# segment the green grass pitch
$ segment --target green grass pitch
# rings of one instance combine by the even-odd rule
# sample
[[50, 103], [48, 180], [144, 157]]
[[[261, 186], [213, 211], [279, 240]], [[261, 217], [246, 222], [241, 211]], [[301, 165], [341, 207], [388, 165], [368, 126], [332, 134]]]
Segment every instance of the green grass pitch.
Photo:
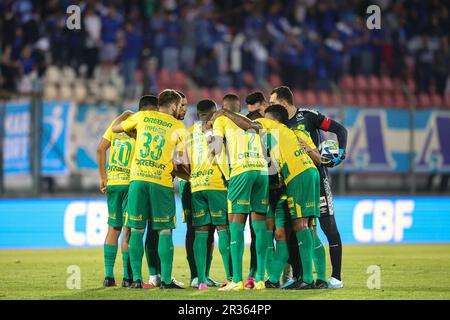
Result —
[[[203, 300], [216, 299], [274, 299], [278, 300], [291, 299], [439, 299], [450, 299], [450, 245], [439, 245], [372, 245], [344, 246], [343, 257], [343, 271], [344, 289], [333, 290], [286, 291], [273, 289], [260, 291], [220, 292], [214, 287], [202, 292], [193, 289], [164, 291], [159, 289], [150, 289], [134, 290], [123, 288], [102, 288], [103, 272], [103, 256], [102, 249], [21, 250], [0, 250], [0, 299], [98, 299], [102, 300], [117, 299], [199, 299]], [[185, 257], [184, 248], [178, 246], [175, 250], [174, 267], [174, 276], [187, 285], [189, 281], [188, 265]], [[381, 289], [369, 290], [366, 282], [370, 276], [367, 272], [367, 268], [372, 265], [381, 266]], [[81, 289], [67, 289], [66, 283], [69, 276], [66, 269], [71, 265], [79, 266], [81, 273]], [[216, 248], [210, 275], [217, 281], [223, 281], [223, 271], [219, 254]], [[121, 255], [119, 251], [115, 269], [116, 281], [120, 284], [122, 272]], [[248, 248], [245, 250], [244, 270], [248, 270], [249, 256]], [[144, 257], [144, 281], [149, 280]], [[330, 266], [328, 262], [326, 274], [330, 274]]]

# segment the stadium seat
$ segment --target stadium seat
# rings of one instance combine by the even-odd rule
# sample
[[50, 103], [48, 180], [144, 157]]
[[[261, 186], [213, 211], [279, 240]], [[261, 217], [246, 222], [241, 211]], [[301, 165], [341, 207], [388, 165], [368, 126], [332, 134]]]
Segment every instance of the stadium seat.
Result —
[[51, 83], [49, 83], [44, 86], [44, 99], [49, 100], [57, 100], [58, 92], [58, 91], [55, 85]]
[[444, 96], [444, 102], [445, 108], [450, 109], [450, 94], [446, 94], [448, 95]]
[[353, 106], [356, 104], [356, 100], [354, 94], [350, 92], [346, 92], [344, 95], [344, 102], [346, 105]]
[[330, 106], [340, 106], [341, 104], [341, 99], [339, 95], [335, 93], [331, 93], [330, 96]]
[[370, 76], [368, 79], [368, 90], [372, 92], [379, 92], [381, 87], [381, 82], [379, 77], [375, 76]]
[[406, 108], [408, 106], [408, 102], [404, 94], [399, 92], [397, 92], [394, 96], [393, 105], [396, 107], [402, 108]]
[[46, 70], [45, 78], [46, 82], [46, 83], [55, 84], [59, 84], [60, 82], [61, 76], [61, 72], [59, 68], [55, 66], [49, 66]]
[[66, 84], [71, 84], [75, 81], [77, 76], [75, 70], [72, 68], [68, 66], [66, 66], [62, 68], [61, 77], [61, 82], [68, 83]]
[[206, 99], [210, 99], [212, 96], [213, 92], [209, 88], [203, 87], [204, 88], [200, 88], [198, 92], [197, 101], [199, 100]]
[[358, 106], [365, 107], [369, 105], [369, 102], [366, 94], [359, 92], [356, 95], [356, 105]]
[[382, 91], [387, 92], [392, 92], [393, 90], [393, 83], [392, 79], [388, 76], [385, 75], [381, 77], [381, 87]]
[[431, 103], [431, 99], [429, 95], [425, 93], [422, 93], [418, 95], [417, 100], [417, 107], [422, 108], [427, 108], [432, 106]]
[[363, 91], [363, 92], [367, 91], [369, 87], [369, 83], [367, 78], [363, 76], [360, 75], [355, 78], [355, 86], [358, 91]]
[[368, 95], [368, 105], [372, 107], [378, 107], [382, 105], [382, 101], [379, 94], [375, 92], [373, 92]]
[[186, 89], [186, 77], [184, 73], [180, 71], [178, 71], [172, 74], [173, 81], [172, 79], [171, 83], [172, 81], [172, 87], [173, 87], [178, 90], [182, 90], [182, 91]]
[[341, 80], [339, 86], [345, 91], [351, 91], [355, 90], [355, 80], [352, 76], [348, 75], [345, 75]]
[[197, 90], [195, 89], [186, 89], [185, 92], [184, 92], [187, 98], [189, 104], [193, 104], [197, 102], [198, 101], [197, 96]]
[[442, 96], [438, 94], [432, 94], [431, 97], [431, 106], [434, 107], [440, 108], [444, 107], [444, 100]]
[[218, 88], [216, 88], [211, 91], [211, 95], [210, 99], [214, 100], [216, 103], [220, 104], [224, 95], [225, 95], [224, 91]]
[[168, 71], [163, 69], [163, 70], [160, 71], [158, 75], [158, 81], [160, 85], [161, 88], [164, 88], [171, 87], [172, 83], [172, 77], [169, 73]]
[[312, 106], [313, 105], [318, 104], [318, 99], [314, 91], [310, 90], [306, 90], [304, 94], [304, 104], [308, 106]]
[[65, 83], [61, 84], [60, 84], [58, 96], [57, 98], [61, 100], [70, 100], [72, 97], [72, 87]]
[[304, 100], [304, 95], [302, 91], [297, 89], [295, 90], [294, 91], [294, 104], [299, 105], [303, 104], [305, 99]]
[[409, 88], [410, 92], [414, 94], [416, 91], [416, 84], [413, 78], [408, 78], [406, 82], [407, 87]]
[[328, 92], [324, 91], [319, 91], [317, 94], [317, 101], [319, 105], [324, 106], [330, 106], [331, 104], [331, 100], [330, 95]]
[[385, 92], [381, 94], [381, 106], [386, 107], [393, 107], [394, 105], [394, 100], [392, 94], [388, 92]]

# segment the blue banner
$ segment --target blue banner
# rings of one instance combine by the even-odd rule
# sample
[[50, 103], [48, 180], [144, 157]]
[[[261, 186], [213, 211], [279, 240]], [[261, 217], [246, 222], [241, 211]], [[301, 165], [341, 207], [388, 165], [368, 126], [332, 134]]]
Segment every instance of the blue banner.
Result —
[[[415, 198], [375, 197], [366, 198], [360, 197], [336, 197], [335, 202], [335, 212], [337, 224], [344, 244], [394, 244], [417, 243], [450, 243], [450, 197], [419, 197]], [[79, 247], [97, 247], [102, 245], [107, 231], [107, 206], [104, 198], [96, 199], [22, 199], [0, 200], [0, 248], [56, 248]], [[181, 204], [178, 196], [176, 200], [178, 225], [173, 234], [174, 245], [184, 246], [186, 226], [181, 220]], [[247, 223], [245, 239], [246, 243], [250, 243], [250, 235]], [[320, 236], [324, 244], [328, 242], [318, 227]]]
[[77, 169], [97, 169], [96, 151], [98, 144], [111, 121], [119, 115], [119, 109], [103, 106], [95, 106], [83, 104], [83, 105], [78, 106], [77, 119], [77, 153], [76, 151], [77, 165]]
[[72, 106], [70, 102], [43, 102], [43, 122], [42, 145], [42, 172], [44, 175], [51, 176], [59, 175], [68, 173], [70, 150], [70, 141], [72, 118]]
[[3, 155], [4, 153], [3, 165], [4, 175], [30, 174], [30, 117], [31, 109], [28, 101], [22, 102], [10, 102], [6, 104], [6, 107], [3, 124], [4, 128]]

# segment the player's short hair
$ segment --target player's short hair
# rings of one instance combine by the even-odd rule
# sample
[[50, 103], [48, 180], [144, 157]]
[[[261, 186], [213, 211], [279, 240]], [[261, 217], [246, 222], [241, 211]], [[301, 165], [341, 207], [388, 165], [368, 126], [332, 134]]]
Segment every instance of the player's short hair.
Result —
[[289, 105], [293, 105], [294, 103], [294, 97], [292, 92], [289, 87], [285, 86], [279, 86], [271, 91], [271, 96], [272, 94], [276, 94], [276, 95], [279, 100], [283, 100], [287, 102]]
[[153, 95], [145, 95], [141, 97], [139, 103], [139, 111], [145, 109], [152, 109], [157, 110], [158, 106], [158, 97], [157, 97]]
[[239, 97], [235, 94], [229, 93], [225, 95], [224, 95], [222, 99], [223, 103], [224, 101], [233, 102], [240, 102], [239, 99]]
[[213, 100], [209, 99], [202, 99], [204, 100], [200, 100], [197, 104], [197, 111], [200, 112], [204, 112], [208, 111], [213, 108], [216, 107], [216, 103]]
[[253, 111], [249, 113], [248, 113], [246, 117], [250, 119], [251, 120], [255, 120], [259, 118], [263, 118], [263, 116], [257, 111]]
[[253, 92], [247, 95], [245, 102], [248, 104], [252, 105], [257, 103], [261, 103], [265, 101], [265, 98], [262, 92], [258, 91], [254, 92]]
[[281, 105], [277, 104], [267, 107], [265, 111], [266, 114], [269, 113], [273, 115], [278, 121], [284, 124], [286, 124], [289, 119], [289, 116], [287, 111], [286, 108]]
[[178, 105], [181, 101], [182, 97], [178, 94], [176, 90], [170, 89], [166, 89], [159, 93], [158, 98], [158, 106], [161, 107], [167, 107], [171, 105], [171, 104], [175, 104]]
[[184, 93], [178, 90], [175, 91], [183, 98], [187, 98], [186, 97]]

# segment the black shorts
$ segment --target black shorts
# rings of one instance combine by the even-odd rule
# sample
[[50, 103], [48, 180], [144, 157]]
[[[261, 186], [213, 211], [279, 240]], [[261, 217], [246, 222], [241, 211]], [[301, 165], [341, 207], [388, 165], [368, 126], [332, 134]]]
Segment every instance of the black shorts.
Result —
[[333, 195], [332, 195], [330, 179], [327, 168], [323, 166], [319, 168], [320, 178], [320, 217], [324, 217], [327, 216], [334, 215]]

